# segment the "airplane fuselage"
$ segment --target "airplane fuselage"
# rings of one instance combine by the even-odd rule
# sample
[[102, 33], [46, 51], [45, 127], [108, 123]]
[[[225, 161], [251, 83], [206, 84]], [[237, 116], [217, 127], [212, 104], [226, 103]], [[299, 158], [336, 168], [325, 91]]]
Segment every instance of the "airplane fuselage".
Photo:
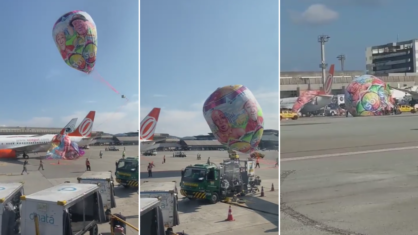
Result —
[[[331, 96], [318, 96], [311, 102], [306, 103], [302, 109], [301, 110], [302, 114], [304, 112], [313, 112], [318, 110], [330, 104], [332, 101], [333, 96], [329, 95]], [[298, 98], [299, 97], [289, 97], [291, 98], [287, 98], [281, 99], [280, 104], [280, 108], [292, 109], [294, 105]]]

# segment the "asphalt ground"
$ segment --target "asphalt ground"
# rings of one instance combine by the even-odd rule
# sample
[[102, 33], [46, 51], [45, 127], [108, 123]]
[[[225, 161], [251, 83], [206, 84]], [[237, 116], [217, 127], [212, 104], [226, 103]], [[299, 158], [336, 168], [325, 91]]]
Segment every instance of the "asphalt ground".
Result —
[[[241, 205], [242, 207], [232, 205], [231, 209], [235, 221], [227, 222], [225, 220], [228, 214], [229, 205], [224, 203], [210, 204], [203, 201], [191, 201], [179, 195], [179, 205], [180, 225], [173, 227], [174, 231], [179, 232], [185, 231], [187, 234], [200, 235], [210, 235], [214, 234], [221, 235], [252, 234], [278, 234], [278, 169], [275, 165], [278, 155], [278, 151], [265, 151], [266, 156], [261, 162], [261, 168], [255, 169], [255, 174], [261, 177], [265, 195], [261, 198], [259, 193], [243, 198], [246, 202]], [[148, 182], [167, 182], [176, 181], [178, 190], [180, 190], [181, 169], [192, 164], [206, 163], [209, 156], [211, 162], [219, 165], [224, 159], [228, 159], [228, 153], [225, 151], [186, 151], [187, 158], [172, 158], [173, 152], [158, 152], [157, 156], [141, 156], [141, 185]], [[153, 177], [148, 177], [147, 166], [149, 162], [153, 162], [156, 166], [153, 171]], [[201, 153], [201, 160], [197, 160], [197, 153]], [[163, 163], [163, 156], [166, 155], [166, 163]], [[241, 159], [248, 158], [244, 155], [240, 155]], [[270, 191], [273, 183], [275, 191]]]
[[[29, 164], [27, 167], [29, 174], [21, 175], [23, 159], [16, 159], [10, 160], [0, 159], [0, 182], [24, 182], [24, 191], [28, 195], [67, 181], [77, 184], [77, 177], [83, 174], [86, 170], [85, 163], [85, 159], [89, 158], [92, 171], [115, 171], [115, 162], [122, 157], [123, 146], [117, 146], [122, 150], [118, 152], [110, 152], [104, 151], [106, 146], [93, 146], [86, 150], [86, 154], [78, 160], [70, 161], [60, 161], [59, 165], [57, 160], [44, 160], [44, 171], [38, 170], [39, 164], [39, 157], [46, 153], [30, 154]], [[113, 212], [118, 213], [122, 212], [123, 215], [127, 217], [127, 222], [138, 228], [139, 226], [138, 214], [139, 208], [137, 189], [126, 189], [116, 183], [115, 186], [116, 208], [112, 209]], [[126, 146], [126, 156], [138, 156], [138, 146]], [[110, 226], [107, 224], [101, 224], [98, 231], [105, 234], [110, 232]], [[139, 234], [134, 229], [127, 228], [127, 235]], [[104, 157], [100, 160], [99, 153], [101, 149]]]
[[395, 116], [346, 118], [342, 117], [303, 118], [295, 121], [291, 120], [281, 123], [281, 172], [281, 211], [280, 216], [281, 234], [292, 235], [307, 234], [311, 235], [324, 234], [365, 234], [369, 235], [394, 234], [408, 235], [417, 234], [418, 225], [415, 221], [418, 211], [418, 115], [404, 114]]

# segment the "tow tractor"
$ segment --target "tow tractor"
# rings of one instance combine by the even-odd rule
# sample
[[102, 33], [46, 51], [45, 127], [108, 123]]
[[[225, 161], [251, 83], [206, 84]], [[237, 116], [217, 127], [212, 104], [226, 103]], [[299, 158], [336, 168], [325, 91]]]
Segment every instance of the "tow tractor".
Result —
[[133, 187], [138, 187], [139, 169], [139, 158], [137, 157], [127, 157], [124, 159], [120, 159], [117, 163], [116, 172], [115, 170], [116, 180], [117, 182], [122, 185], [126, 188]]
[[253, 175], [255, 174], [254, 167], [255, 165], [253, 160], [224, 160], [220, 167], [212, 163], [210, 164], [197, 164], [188, 166], [183, 170], [181, 172], [180, 193], [185, 197], [191, 200], [198, 199], [207, 200], [214, 204], [228, 197], [233, 197], [239, 194], [243, 196], [249, 193], [254, 192], [261, 183], [261, 177]]

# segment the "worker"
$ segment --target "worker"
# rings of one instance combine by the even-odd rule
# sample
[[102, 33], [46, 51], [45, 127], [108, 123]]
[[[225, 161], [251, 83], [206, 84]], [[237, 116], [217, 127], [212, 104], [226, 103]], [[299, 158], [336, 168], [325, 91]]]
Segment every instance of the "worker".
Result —
[[43, 163], [42, 159], [40, 159], [38, 170], [42, 169], [43, 170], [44, 170]]
[[29, 174], [27, 170], [26, 165], [28, 165], [28, 161], [26, 159], [23, 163], [23, 169], [21, 174], [22, 176], [25, 171], [27, 174]]
[[123, 152], [122, 158], [124, 159], [125, 157], [125, 149]]
[[277, 157], [276, 160], [275, 167], [279, 166], [278, 165], [279, 159]]
[[208, 157], [207, 164], [210, 165], [210, 157]]
[[148, 170], [148, 176], [151, 177], [152, 177], [152, 167], [153, 167], [151, 163], [149, 163], [147, 168]]
[[99, 154], [100, 158], [102, 158], [102, 154], [103, 156], [102, 152], [101, 150]]
[[163, 159], [163, 165], [166, 161], [165, 155], [164, 154]]
[[91, 171], [90, 160], [89, 162], [88, 158], [86, 158], [86, 169], [87, 171]]
[[[126, 225], [123, 221], [126, 221], [126, 217], [121, 214], [122, 213], [117, 213], [112, 215], [110, 209], [107, 209], [105, 213], [108, 218], [108, 219], [110, 222], [109, 223], [115, 235], [125, 235], [126, 229]], [[119, 218], [121, 220], [119, 220], [117, 219], [115, 217]]]
[[258, 168], [260, 168], [259, 157], [257, 156], [256, 160], [256, 164], [255, 168], [257, 168], [258, 165]]

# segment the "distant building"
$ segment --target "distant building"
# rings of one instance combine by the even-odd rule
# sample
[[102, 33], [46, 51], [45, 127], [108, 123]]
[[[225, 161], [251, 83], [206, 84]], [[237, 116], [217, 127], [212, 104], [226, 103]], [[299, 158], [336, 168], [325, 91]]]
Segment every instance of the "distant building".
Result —
[[418, 52], [418, 39], [415, 39], [406, 41], [389, 43], [375, 46], [367, 47], [365, 52], [366, 56], [366, 69], [368, 73], [376, 76], [393, 74], [394, 73], [417, 73], [418, 61], [417, 62]]

